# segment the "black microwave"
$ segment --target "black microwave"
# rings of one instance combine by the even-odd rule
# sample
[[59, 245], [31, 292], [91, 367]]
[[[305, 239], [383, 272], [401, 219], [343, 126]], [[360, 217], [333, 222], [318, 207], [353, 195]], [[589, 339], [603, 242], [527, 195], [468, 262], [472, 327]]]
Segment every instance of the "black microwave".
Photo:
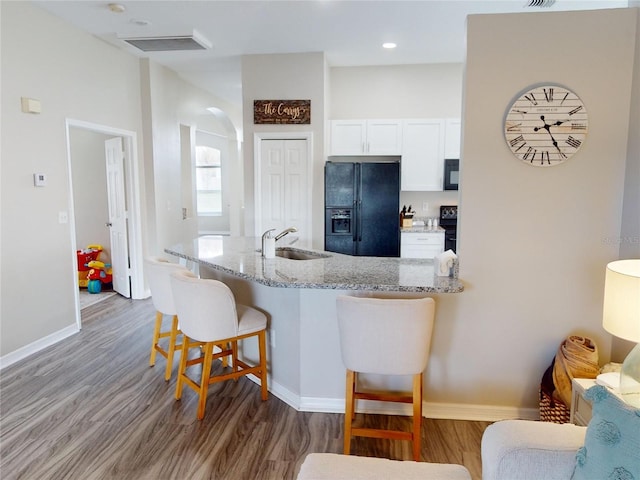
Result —
[[443, 186], [444, 190], [458, 190], [459, 176], [459, 159], [445, 159], [444, 172], [444, 184]]

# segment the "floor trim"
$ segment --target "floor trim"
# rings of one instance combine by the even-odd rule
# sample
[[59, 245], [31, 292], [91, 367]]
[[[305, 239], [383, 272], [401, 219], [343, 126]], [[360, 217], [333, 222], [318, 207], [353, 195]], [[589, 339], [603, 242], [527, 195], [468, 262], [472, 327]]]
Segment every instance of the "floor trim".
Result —
[[[465, 420], [476, 421], [497, 421], [509, 419], [539, 420], [539, 408], [523, 408], [506, 406], [448, 403], [423, 402], [423, 417], [433, 419]], [[269, 392], [298, 411], [326, 413], [344, 413], [344, 398], [301, 397], [268, 378]], [[403, 404], [393, 404], [362, 400], [358, 404], [358, 412], [378, 414], [397, 415], [412, 415], [412, 406]], [[247, 377], [256, 383], [260, 383], [257, 377], [250, 375]]]
[[11, 365], [56, 343], [80, 331], [75, 323], [38, 340], [30, 344], [24, 346], [4, 356], [0, 357], [0, 370]]

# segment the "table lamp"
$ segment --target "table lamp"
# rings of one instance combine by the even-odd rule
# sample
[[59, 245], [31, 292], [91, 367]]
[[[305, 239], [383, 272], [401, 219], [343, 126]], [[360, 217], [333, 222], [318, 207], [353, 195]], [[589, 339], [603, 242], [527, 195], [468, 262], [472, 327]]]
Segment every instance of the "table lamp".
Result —
[[640, 259], [617, 260], [608, 264], [606, 269], [603, 314], [603, 327], [610, 333], [620, 338], [638, 343], [624, 360], [620, 373], [620, 382], [619, 393], [625, 402], [636, 407], [640, 407]]

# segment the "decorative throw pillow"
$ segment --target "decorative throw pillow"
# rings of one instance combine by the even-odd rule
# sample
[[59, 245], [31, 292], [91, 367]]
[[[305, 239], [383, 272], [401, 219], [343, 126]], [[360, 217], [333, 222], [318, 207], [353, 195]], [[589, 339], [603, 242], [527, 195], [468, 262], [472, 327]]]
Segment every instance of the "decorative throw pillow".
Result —
[[604, 386], [596, 385], [585, 392], [585, 398], [592, 402], [593, 410], [593, 416], [588, 425], [585, 440], [585, 445], [579, 449], [576, 455], [576, 464], [573, 475], [571, 480], [640, 480], [640, 410], [625, 403], [611, 393]]

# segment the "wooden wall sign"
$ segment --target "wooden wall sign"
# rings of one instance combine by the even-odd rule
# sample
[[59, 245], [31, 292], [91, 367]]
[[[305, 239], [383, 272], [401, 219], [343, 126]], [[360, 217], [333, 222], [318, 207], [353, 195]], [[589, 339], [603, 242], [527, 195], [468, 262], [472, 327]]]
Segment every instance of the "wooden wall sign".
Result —
[[254, 100], [254, 124], [310, 124], [310, 100]]

